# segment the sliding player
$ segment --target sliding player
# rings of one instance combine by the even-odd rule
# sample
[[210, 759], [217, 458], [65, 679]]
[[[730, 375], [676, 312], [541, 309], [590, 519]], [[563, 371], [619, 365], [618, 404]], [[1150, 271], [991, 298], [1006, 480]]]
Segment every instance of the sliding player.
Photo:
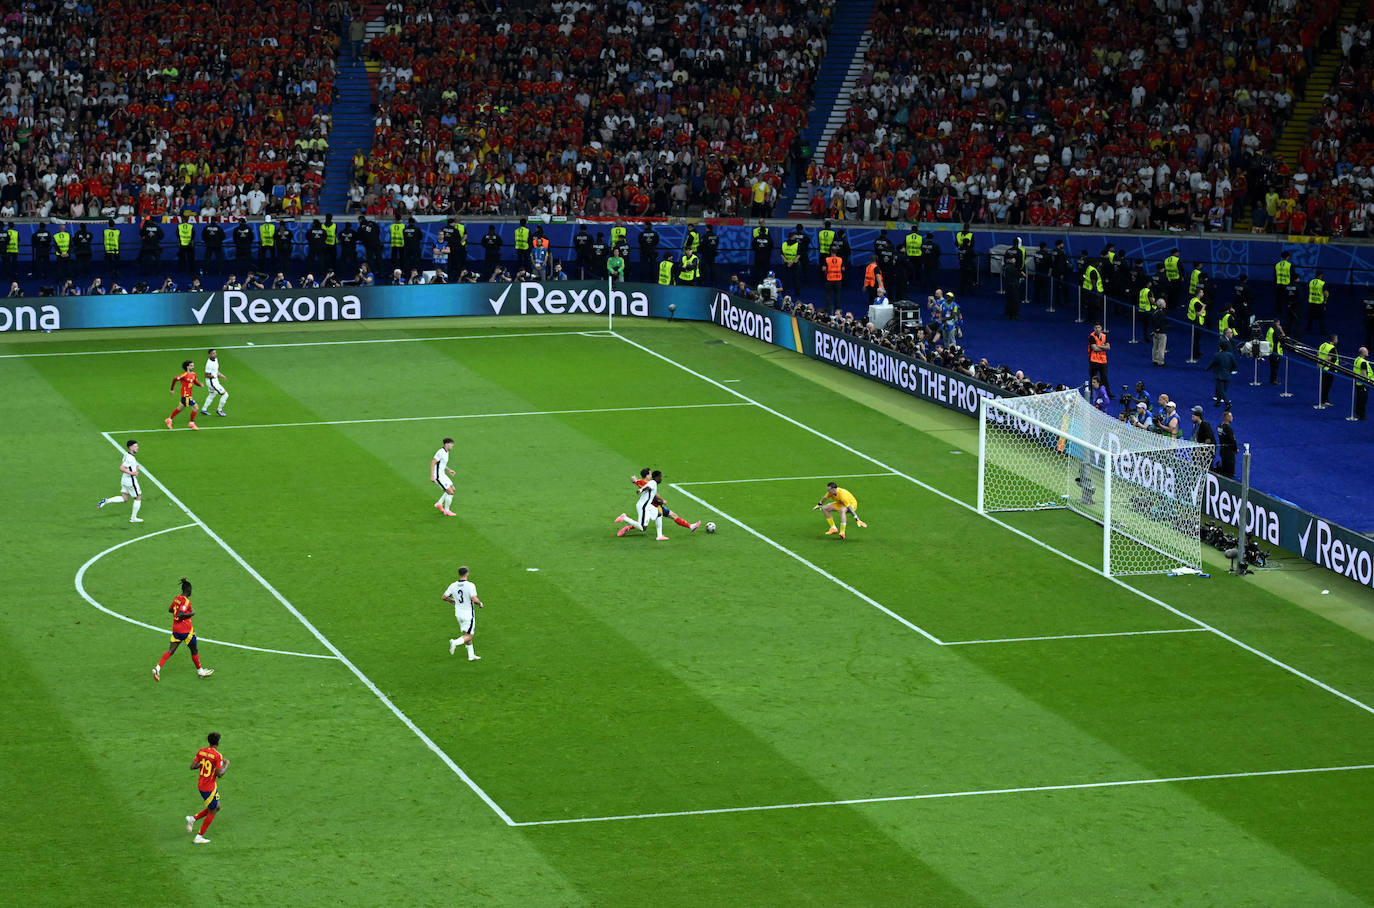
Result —
[[190, 408], [189, 428], [194, 430], [199, 429], [195, 421], [198, 414], [198, 408], [194, 398], [193, 387], [198, 386], [204, 387], [195, 374], [193, 361], [187, 360], [182, 363], [182, 372], [174, 378], [169, 391], [176, 394], [176, 386], [180, 383], [179, 404], [165, 420], [166, 428], [173, 429], [173, 419], [185, 408]]
[[[852, 513], [858, 526], [862, 528], [868, 525], [857, 515], [857, 499], [847, 490], [839, 487], [834, 481], [828, 483], [826, 495], [812, 508], [823, 512], [829, 525], [826, 535], [838, 534], [840, 539], [845, 539], [847, 517]], [[840, 515], [840, 528], [836, 528], [833, 515], [837, 510]]]
[[632, 519], [624, 513], [618, 516], [615, 522], [627, 524], [617, 532], [617, 536], [622, 536], [631, 529], [645, 531], [652, 520], [657, 530], [657, 541], [668, 541], [662, 530], [663, 511], [653, 503], [657, 495], [658, 484], [662, 481], [662, 472], [654, 469], [647, 479], [634, 481], [640, 490], [636, 509], [638, 519]]
[[223, 408], [227, 405], [228, 393], [223, 386], [222, 381], [224, 375], [220, 369], [216, 350], [212, 348], [208, 352], [204, 372], [208, 392], [200, 411], [208, 413], [215, 398], [219, 395], [219, 404], [215, 414], [221, 417], [228, 416]]
[[451, 517], [457, 515], [449, 508], [455, 493], [454, 487], [448, 478], [456, 475], [454, 471], [448, 467], [450, 453], [455, 443], [453, 438], [446, 437], [442, 440], [441, 447], [435, 453], [430, 465], [430, 479], [442, 489], [440, 498], [434, 505], [443, 515]]
[[[652, 502], [654, 506], [659, 508], [662, 513], [677, 524], [694, 532], [700, 526], [701, 522], [690, 523], [670, 510], [661, 497], [655, 496]], [[632, 477], [632, 482], [639, 490], [647, 482], [652, 470], [644, 468], [638, 477]]]
[[174, 598], [168, 610], [173, 616], [173, 623], [170, 646], [153, 669], [152, 673], [155, 681], [160, 681], [160, 671], [182, 642], [186, 642], [199, 677], [203, 678], [212, 675], [214, 670], [202, 666], [198, 653], [198, 640], [193, 630], [192, 619], [194, 612], [190, 599], [193, 585], [185, 578], [180, 579], [181, 594]]
[[227, 770], [230, 762], [218, 752], [217, 746], [222, 736], [216, 732], [212, 732], [207, 735], [207, 746], [197, 751], [190, 768], [198, 771], [198, 792], [204, 804], [203, 809], [194, 815], [186, 817], [186, 828], [188, 833], [193, 832], [195, 820], [203, 820], [200, 830], [192, 841], [196, 844], [207, 844], [211, 841], [204, 835], [213, 821], [220, 807], [217, 782]]

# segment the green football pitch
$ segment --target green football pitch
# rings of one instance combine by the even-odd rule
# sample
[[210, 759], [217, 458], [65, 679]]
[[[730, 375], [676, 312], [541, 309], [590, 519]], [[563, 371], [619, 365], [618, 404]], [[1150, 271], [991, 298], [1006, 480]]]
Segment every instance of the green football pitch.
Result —
[[[1209, 555], [1210, 577], [1109, 579], [1096, 571], [1101, 529], [1059, 511], [988, 518], [977, 515], [975, 422], [707, 325], [576, 321], [422, 321], [284, 328], [63, 333], [0, 342], [0, 382], [7, 468], [0, 674], [5, 709], [0, 745], [0, 901], [8, 904], [687, 905], [1369, 904], [1374, 901], [1374, 608], [1366, 591], [1294, 561], [1242, 580]], [[171, 376], [214, 344], [220, 351], [230, 415], [167, 431]], [[614, 517], [635, 503], [630, 478], [646, 465], [664, 470], [663, 497], [684, 518], [717, 523], [714, 536], [665, 522], [666, 543], [636, 532], [617, 538]], [[209, 846], [193, 846], [182, 817], [200, 809], [190, 760], [212, 730], [231, 762]], [[183, 647], [153, 681], [180, 576], [192, 579], [201, 657], [214, 676], [199, 680]], [[447, 652], [455, 615], [440, 596], [465, 563], [482, 597], [476, 663]], [[868, 526], [835, 539], [812, 508], [832, 478], [855, 493]], [[127, 439], [140, 441], [144, 523], [129, 523], [130, 505], [95, 506], [119, 490], [119, 462]], [[455, 437], [456, 518], [439, 515], [428, 463], [444, 435]]]

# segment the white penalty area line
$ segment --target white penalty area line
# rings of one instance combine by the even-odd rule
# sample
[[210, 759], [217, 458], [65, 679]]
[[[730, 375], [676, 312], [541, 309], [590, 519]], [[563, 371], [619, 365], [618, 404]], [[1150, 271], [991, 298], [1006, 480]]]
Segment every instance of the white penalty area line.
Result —
[[727, 521], [759, 539], [779, 551], [795, 560], [844, 589], [863, 601], [934, 643], [943, 643], [936, 637], [809, 560], [758, 531], [743, 522], [683, 488], [680, 484], [670, 483], [670, 487]]
[[[1182, 619], [1323, 690], [1374, 716], [1374, 707], [1355, 698], [1201, 620], [1085, 562], [1055, 548], [1049, 544], [989, 514], [980, 514], [984, 518], [1014, 534], [1160, 607]], [[623, 335], [616, 334], [621, 341], [757, 407], [777, 418], [830, 443], [878, 467], [899, 475], [931, 493], [973, 513], [979, 513], [976, 507], [883, 462], [810, 426], [780, 412], [728, 386]]]
[[[374, 338], [322, 341], [262, 343], [251, 342], [216, 346], [217, 350], [244, 350], [400, 343], [422, 343], [426, 342], [562, 336], [612, 337], [607, 331], [560, 331], [520, 332], [447, 336]], [[120, 355], [156, 353], [179, 353], [187, 349], [185, 345], [176, 347], [103, 350], [39, 352], [25, 353], [0, 354], [0, 359], [12, 359], [81, 356]], [[229, 330], [238, 326], [226, 325], [220, 327]]]
[[[765, 477], [746, 479], [708, 480], [679, 481], [671, 485], [689, 485], [748, 484], [772, 482], [806, 481], [899, 476], [892, 472], [874, 472], [868, 473], [834, 474], [805, 476]], [[740, 404], [746, 406], [751, 404]]]
[[[144, 534], [116, 544], [93, 556], [80, 567], [75, 576], [75, 586], [78, 593], [86, 602], [105, 614], [134, 625], [167, 634], [166, 626], [161, 627], [141, 621], [109, 609], [89, 594], [84, 585], [84, 575], [93, 565], [104, 557], [126, 546], [171, 532], [196, 527], [197, 523], [189, 523]], [[201, 641], [227, 647], [270, 654], [337, 661], [337, 656], [328, 654], [308, 653], [251, 646], [197, 635]]]
[[1114, 788], [1179, 783], [1357, 771], [1374, 769], [1374, 764], [1352, 765], [1196, 775], [1009, 788], [987, 789], [810, 802], [635, 814], [518, 822], [515, 826], [545, 826], [683, 817], [827, 807], [848, 806], [987, 796]]
[[[525, 411], [404, 417], [306, 421], [265, 424], [244, 424], [238, 425], [211, 423], [200, 427], [201, 431], [213, 430], [217, 431], [234, 430], [376, 424], [433, 421], [448, 421], [570, 415], [579, 415], [716, 408], [736, 408], [752, 406], [743, 402], [718, 402], [696, 404], [589, 408], [534, 411]], [[125, 435], [135, 433], [154, 433], [166, 431], [165, 425], [154, 428], [108, 430], [104, 435]]]
[[[510, 816], [440, 747], [419, 727], [267, 580], [201, 519], [165, 485], [152, 474], [144, 469], [140, 474], [150, 481], [196, 525], [212, 538], [237, 564], [255, 579], [291, 614], [370, 691], [456, 775], [508, 825], [516, 825]], [[115, 449], [123, 451], [122, 445], [108, 433], [101, 434]]]
[[1009, 643], [1039, 641], [1082, 639], [1093, 638], [1139, 636], [1205, 632], [1206, 628], [1198, 627], [1135, 631], [1033, 636], [972, 640], [943, 641], [943, 645], [950, 646]]

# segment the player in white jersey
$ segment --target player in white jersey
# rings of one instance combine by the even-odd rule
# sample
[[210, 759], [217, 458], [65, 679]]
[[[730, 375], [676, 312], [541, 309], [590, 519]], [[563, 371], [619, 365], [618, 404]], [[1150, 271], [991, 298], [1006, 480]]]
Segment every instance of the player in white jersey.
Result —
[[452, 656], [459, 645], [466, 645], [469, 662], [481, 659], [474, 653], [475, 619], [474, 607], [483, 608], [483, 604], [477, 595], [476, 586], [468, 579], [469, 567], [461, 566], [458, 570], [458, 579], [447, 588], [442, 598], [453, 605], [461, 636], [449, 640], [449, 651]]
[[224, 410], [229, 396], [222, 383], [223, 374], [220, 369], [216, 349], [209, 349], [204, 370], [205, 382], [208, 392], [201, 409], [201, 413], [209, 413], [212, 402], [218, 394], [219, 404], [216, 414], [221, 417], [227, 416]]
[[622, 536], [631, 529], [643, 531], [653, 522], [657, 530], [657, 541], [668, 541], [662, 530], [663, 510], [655, 503], [658, 487], [662, 480], [662, 471], [654, 470], [648, 479], [641, 483], [636, 482], [639, 488], [639, 495], [636, 507], [636, 520], [623, 513], [616, 518], [616, 522], [627, 524], [617, 532], [617, 536]]
[[456, 475], [454, 471], [448, 467], [449, 458], [454, 445], [454, 438], [446, 437], [432, 459], [430, 467], [430, 479], [442, 489], [441, 497], [434, 505], [443, 515], [451, 517], [457, 515], [450, 508], [455, 492], [453, 485], [449, 478]]
[[141, 482], [139, 477], [140, 469], [136, 456], [139, 448], [137, 439], [129, 439], [126, 443], [126, 452], [120, 465], [121, 477], [121, 492], [116, 496], [100, 499], [97, 505], [98, 509], [102, 508], [107, 504], [115, 503], [116, 499], [121, 502], [133, 501], [131, 523], [140, 523], [144, 520], [138, 516], [141, 505]]

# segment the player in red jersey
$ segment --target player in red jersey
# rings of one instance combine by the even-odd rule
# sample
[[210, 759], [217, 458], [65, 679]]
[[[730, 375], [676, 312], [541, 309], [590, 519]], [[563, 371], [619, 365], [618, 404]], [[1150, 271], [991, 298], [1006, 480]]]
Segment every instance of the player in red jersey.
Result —
[[192, 620], [194, 613], [190, 600], [193, 585], [185, 578], [180, 579], [181, 594], [174, 598], [168, 609], [173, 616], [173, 622], [170, 645], [152, 671], [155, 682], [160, 680], [160, 671], [182, 642], [186, 642], [199, 677], [203, 678], [213, 674], [213, 669], [202, 667], [198, 652], [198, 641], [193, 629]]
[[221, 735], [215, 731], [207, 735], [208, 746], [198, 749], [190, 768], [198, 771], [198, 791], [203, 803], [203, 807], [197, 814], [185, 816], [187, 833], [194, 832], [194, 825], [197, 820], [203, 820], [201, 827], [193, 840], [194, 844], [206, 844], [212, 841], [204, 836], [221, 806], [217, 786], [218, 779], [223, 776], [229, 766], [229, 761], [218, 752], [217, 746], [221, 739]]
[[[657, 508], [666, 516], [679, 525], [694, 532], [700, 526], [700, 522], [690, 523], [673, 512], [661, 497], [655, 494], [651, 502], [652, 506]], [[650, 468], [643, 468], [638, 477], [632, 477], [632, 482], [637, 490], [642, 488], [650, 479], [652, 472]], [[629, 528], [623, 528], [616, 535], [622, 535]]]
[[193, 387], [204, 387], [195, 374], [193, 361], [187, 360], [182, 363], [182, 372], [174, 378], [169, 391], [176, 393], [178, 384], [180, 384], [179, 404], [164, 421], [168, 429], [173, 428], [173, 419], [185, 408], [191, 409], [188, 427], [194, 430], [199, 429], [195, 421], [198, 414], [197, 405], [194, 398]]

